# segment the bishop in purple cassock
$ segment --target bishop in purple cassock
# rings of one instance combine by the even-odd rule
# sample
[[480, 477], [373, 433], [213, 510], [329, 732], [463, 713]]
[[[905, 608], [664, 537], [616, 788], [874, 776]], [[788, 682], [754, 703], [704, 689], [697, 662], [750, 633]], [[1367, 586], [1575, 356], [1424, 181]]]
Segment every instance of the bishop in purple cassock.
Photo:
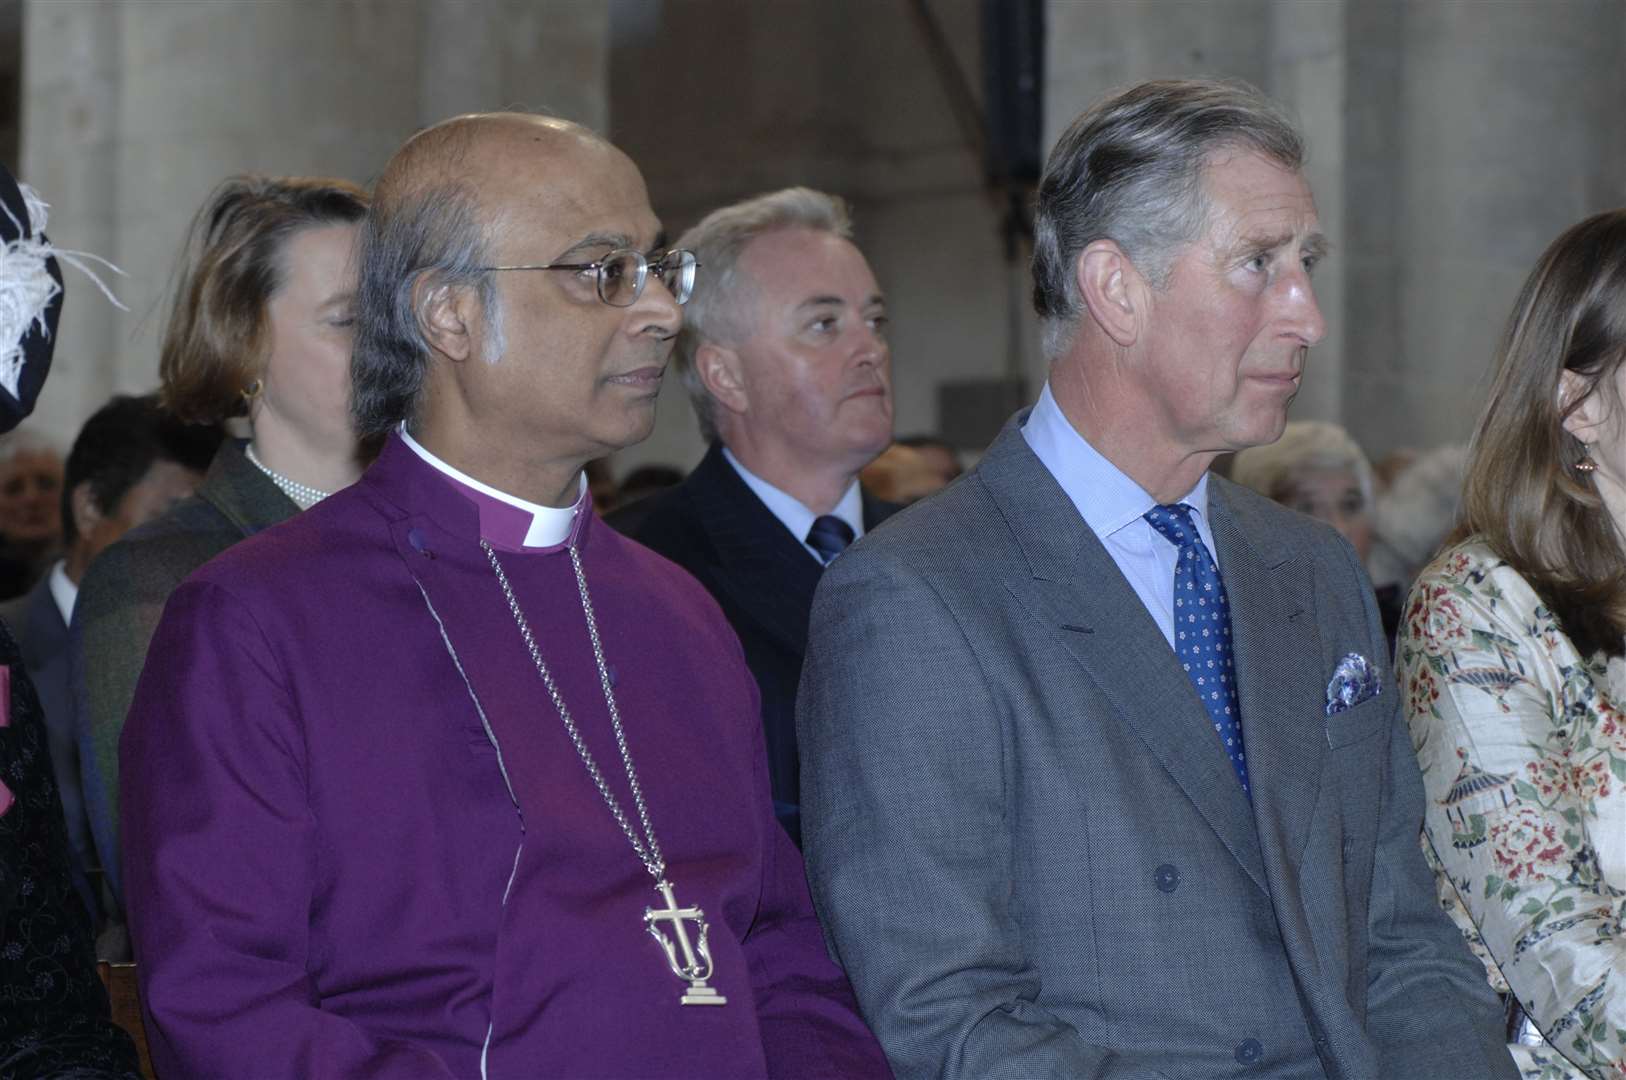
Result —
[[[661, 374], [695, 271], [691, 256], [665, 251], [633, 163], [599, 139], [562, 122], [502, 114], [451, 120], [409, 141], [384, 172], [361, 250], [354, 408], [363, 429], [392, 425], [381, 455], [358, 484], [217, 557], [173, 594], [151, 648], [121, 745], [127, 896], [154, 1061], [163, 1075], [273, 1077], [835, 1077], [888, 1075], [885, 1061], [822, 941], [797, 853], [773, 818], [755, 687], [734, 634], [705, 590], [675, 566], [610, 530], [594, 514], [579, 472], [585, 459], [646, 435]], [[403, 356], [421, 358], [418, 382], [378, 378]], [[526, 265], [558, 273], [497, 274]]]

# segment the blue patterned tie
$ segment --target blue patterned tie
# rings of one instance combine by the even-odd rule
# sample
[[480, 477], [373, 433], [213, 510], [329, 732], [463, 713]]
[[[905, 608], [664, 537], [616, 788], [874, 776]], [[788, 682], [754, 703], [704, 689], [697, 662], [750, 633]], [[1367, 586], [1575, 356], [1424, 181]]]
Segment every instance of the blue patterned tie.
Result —
[[814, 520], [805, 542], [816, 551], [824, 564], [828, 565], [854, 541], [854, 531], [846, 521], [834, 515], [822, 515]]
[[1174, 649], [1209, 715], [1250, 803], [1251, 798], [1232, 655], [1228, 598], [1215, 561], [1202, 542], [1187, 504], [1156, 506], [1143, 517], [1179, 551], [1174, 576]]

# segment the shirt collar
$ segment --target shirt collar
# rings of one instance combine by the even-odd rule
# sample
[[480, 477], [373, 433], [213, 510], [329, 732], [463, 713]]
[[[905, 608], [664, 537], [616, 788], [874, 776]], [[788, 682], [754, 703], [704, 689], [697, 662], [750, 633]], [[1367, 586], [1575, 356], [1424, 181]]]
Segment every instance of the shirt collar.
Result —
[[64, 625], [71, 624], [78, 588], [68, 577], [65, 570], [65, 560], [57, 560], [48, 573], [48, 586], [52, 597], [61, 615]]
[[[1097, 537], [1103, 540], [1127, 526], [1135, 524], [1157, 504], [1154, 498], [1081, 436], [1061, 410], [1047, 381], [1023, 428], [1023, 434], [1033, 452], [1048, 469]], [[1199, 520], [1206, 521], [1208, 475], [1206, 470], [1192, 490], [1178, 501], [1193, 509]]]
[[[799, 542], [805, 543], [809, 532], [818, 515], [795, 498], [750, 471], [724, 446], [723, 455], [747, 485]], [[852, 530], [855, 539], [864, 535], [862, 494], [858, 481], [854, 479], [830, 513], [844, 521]]]
[[588, 489], [585, 471], [581, 477], [578, 498], [571, 507], [551, 507], [533, 503], [496, 489], [460, 471], [426, 449], [411, 436], [403, 423], [398, 430], [402, 441], [420, 458], [449, 479], [456, 488], [478, 508], [481, 536], [495, 545], [511, 549], [554, 547], [565, 542], [586, 504]]

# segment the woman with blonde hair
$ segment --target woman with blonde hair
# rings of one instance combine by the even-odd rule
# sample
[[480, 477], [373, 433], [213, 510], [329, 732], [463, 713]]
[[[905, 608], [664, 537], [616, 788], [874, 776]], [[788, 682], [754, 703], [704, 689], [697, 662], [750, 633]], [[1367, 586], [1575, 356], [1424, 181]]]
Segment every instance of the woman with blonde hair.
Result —
[[1428, 795], [1424, 840], [1439, 877], [1442, 899], [1487, 964], [1488, 973], [1529, 1019], [1516, 1054], [1529, 1075], [1626, 1079], [1626, 715], [1626, 387], [1626, 209], [1583, 220], [1553, 241], [1524, 285], [1499, 348], [1495, 379], [1471, 444], [1459, 539], [1423, 570], [1411, 592], [1401, 631], [1397, 671]]
[[[367, 459], [349, 420], [349, 363], [356, 273], [351, 253], [368, 197], [362, 189], [341, 179], [239, 176], [222, 183], [193, 220], [159, 360], [163, 404], [183, 420], [212, 424], [236, 417], [246, 421], [249, 438], [223, 443], [196, 496], [114, 543], [91, 564], [82, 583], [74, 611], [74, 679], [85, 796], [99, 857], [117, 902], [119, 878], [118, 811], [118, 740], [152, 634], [170, 592], [195, 569], [231, 545], [302, 510], [358, 477]], [[115, 959], [124, 950], [115, 932], [99, 950]]]

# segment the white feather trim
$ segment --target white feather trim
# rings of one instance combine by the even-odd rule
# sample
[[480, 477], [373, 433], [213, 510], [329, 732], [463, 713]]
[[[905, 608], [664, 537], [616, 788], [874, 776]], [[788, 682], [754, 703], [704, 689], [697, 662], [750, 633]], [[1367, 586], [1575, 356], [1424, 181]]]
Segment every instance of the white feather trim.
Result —
[[[109, 301], [122, 310], [129, 311], [83, 260], [92, 260], [123, 276], [123, 271], [100, 257], [86, 253], [60, 249], [43, 239], [49, 207], [29, 185], [19, 184], [29, 219], [26, 235], [0, 246], [0, 386], [17, 398], [25, 359], [22, 342], [32, 328], [44, 335], [49, 333], [45, 318], [46, 309], [62, 289], [47, 270], [47, 260], [52, 256], [86, 274]], [[4, 207], [6, 215], [21, 233], [25, 227]]]

